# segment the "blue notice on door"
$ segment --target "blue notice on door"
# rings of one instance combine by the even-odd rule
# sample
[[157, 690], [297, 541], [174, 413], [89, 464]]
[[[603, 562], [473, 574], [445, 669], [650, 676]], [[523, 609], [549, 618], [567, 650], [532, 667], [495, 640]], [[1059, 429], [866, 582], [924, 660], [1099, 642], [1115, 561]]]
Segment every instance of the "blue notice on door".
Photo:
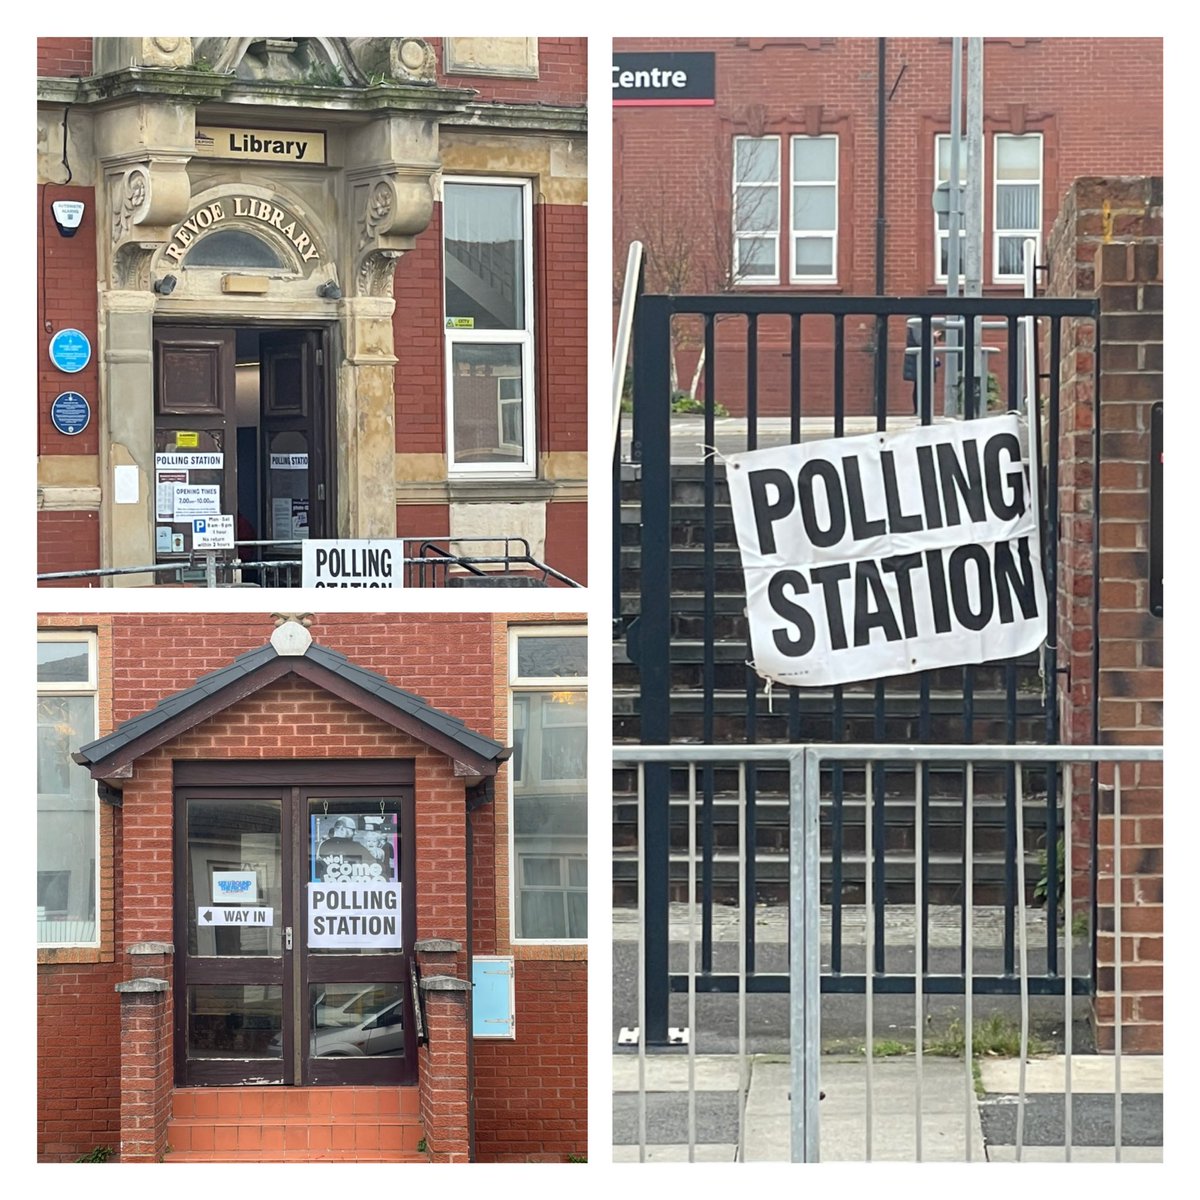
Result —
[[77, 329], [63, 329], [54, 334], [50, 342], [49, 351], [51, 361], [58, 369], [68, 373], [75, 373], [87, 366], [91, 356], [91, 345], [87, 336]]
[[90, 420], [91, 412], [89, 403], [84, 396], [77, 392], [69, 391], [58, 395], [52, 404], [50, 412], [51, 419], [55, 427], [61, 434], [76, 435], [86, 428]]

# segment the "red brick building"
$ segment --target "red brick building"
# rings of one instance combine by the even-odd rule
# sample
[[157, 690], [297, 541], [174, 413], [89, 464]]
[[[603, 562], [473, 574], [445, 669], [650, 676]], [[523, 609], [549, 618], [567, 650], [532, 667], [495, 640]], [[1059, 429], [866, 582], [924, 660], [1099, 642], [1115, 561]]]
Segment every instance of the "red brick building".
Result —
[[38, 1159], [57, 1162], [106, 1151], [122, 1161], [561, 1161], [586, 1154], [586, 644], [579, 618], [511, 615], [218, 615], [51, 614], [39, 617], [38, 868]]
[[[950, 147], [951, 38], [803, 38], [651, 39], [619, 38], [614, 40], [614, 264], [623, 265], [628, 241], [640, 238], [647, 247], [647, 290], [688, 294], [727, 291], [912, 296], [945, 294], [948, 227], [932, 210], [931, 197], [937, 178], [947, 179]], [[988, 38], [984, 40], [983, 123], [983, 295], [1021, 295], [1020, 245], [1027, 235], [1037, 239], [1041, 255], [1070, 184], [1080, 175], [1160, 175], [1163, 161], [1162, 41], [1155, 38]], [[759, 412], [786, 413], [786, 321], [759, 324]], [[846, 415], [871, 412], [873, 329], [847, 322]], [[723, 321], [717, 398], [732, 412], [742, 411], [746, 356], [741, 322]], [[805, 327], [806, 387], [818, 413], [830, 389], [833, 323], [813, 321]], [[703, 94], [634, 86], [636, 69], [673, 53], [699, 74]], [[889, 332], [888, 409], [911, 412], [910, 384], [902, 379], [903, 328]], [[699, 344], [695, 331], [677, 330], [678, 388], [689, 391]]]
[[[468, 554], [504, 554], [501, 544], [471, 538], [522, 537], [534, 558], [581, 582], [586, 580], [586, 41], [554, 38], [57, 38], [38, 41], [38, 455], [39, 573], [178, 562], [194, 549], [190, 513], [197, 507], [235, 518], [238, 540], [294, 544], [304, 538], [451, 538]], [[145, 574], [113, 577], [116, 584], [150, 582]]]

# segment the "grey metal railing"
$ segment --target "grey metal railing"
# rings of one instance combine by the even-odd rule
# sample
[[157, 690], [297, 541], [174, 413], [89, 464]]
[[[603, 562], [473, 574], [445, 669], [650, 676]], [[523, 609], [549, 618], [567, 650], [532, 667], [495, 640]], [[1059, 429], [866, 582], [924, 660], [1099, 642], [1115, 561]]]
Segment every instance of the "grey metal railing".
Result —
[[[819, 836], [823, 769], [854, 762], [866, 770], [866, 857], [873, 857], [871, 805], [878, 802], [871, 775], [885, 763], [891, 772], [911, 770], [917, 795], [915, 845], [921, 846], [921, 795], [923, 768], [931, 764], [961, 764], [965, 771], [966, 944], [963, 964], [965, 1161], [972, 1158], [974, 998], [974, 891], [972, 846], [975, 766], [1010, 765], [1015, 771], [1018, 812], [1023, 804], [1025, 768], [1060, 768], [1064, 776], [1059, 793], [1069, 807], [1076, 805], [1075, 770], [1089, 775], [1079, 790], [1078, 808], [1091, 817], [1091, 772], [1102, 771], [1100, 786], [1111, 789], [1113, 813], [1112, 858], [1092, 852], [1087, 898], [1074, 896], [1071, 807], [1062, 825], [1064, 844], [1064, 1048], [1063, 1071], [1065, 1160], [1071, 1161], [1074, 1128], [1072, 1107], [1073, 1001], [1076, 994], [1072, 917], [1081, 898], [1095, 909], [1099, 878], [1111, 879], [1113, 897], [1122, 897], [1121, 765], [1162, 762], [1162, 746], [894, 745], [837, 743], [748, 746], [647, 745], [615, 747], [614, 764], [637, 765], [638, 830], [641, 847], [646, 801], [646, 764], [687, 768], [689, 816], [687, 920], [687, 964], [688, 1160], [694, 1160], [696, 1144], [696, 995], [705, 989], [696, 972], [696, 767], [730, 764], [738, 769], [741, 806], [737, 868], [743, 877], [747, 864], [745, 797], [747, 764], [784, 764], [788, 770], [790, 803], [789, 969], [790, 973], [790, 1144], [792, 1161], [812, 1162], [820, 1160], [821, 929]], [[1026, 1065], [1030, 1045], [1026, 885], [1023, 855], [1018, 855], [1017, 915], [1020, 1022], [1017, 1100], [1016, 1159], [1021, 1160], [1025, 1139]], [[914, 1087], [915, 1159], [923, 1159], [925, 997], [932, 989], [923, 964], [926, 932], [918, 870], [914, 906], [914, 955], [919, 980], [914, 988], [915, 1064]], [[872, 1159], [874, 1146], [874, 999], [881, 980], [869, 966], [875, 961], [874, 922], [865, 919], [866, 1109], [861, 1119], [864, 1161]], [[745, 944], [756, 914], [739, 909], [738, 1047], [739, 1095], [736, 1141], [738, 1158], [745, 1160], [747, 1077]], [[1122, 997], [1121, 902], [1113, 904], [1115, 1034], [1114, 1059], [1114, 1159], [1122, 1155], [1121, 1028]], [[638, 856], [638, 1030], [646, 1030], [646, 963], [641, 950], [648, 921], [666, 920], [666, 914], [647, 912], [644, 853]], [[646, 1036], [637, 1036], [639, 1159], [647, 1158]], [[878, 899], [871, 894], [873, 872], [866, 872], [867, 912]], [[1086, 975], [1091, 976], [1091, 951], [1087, 953]]]

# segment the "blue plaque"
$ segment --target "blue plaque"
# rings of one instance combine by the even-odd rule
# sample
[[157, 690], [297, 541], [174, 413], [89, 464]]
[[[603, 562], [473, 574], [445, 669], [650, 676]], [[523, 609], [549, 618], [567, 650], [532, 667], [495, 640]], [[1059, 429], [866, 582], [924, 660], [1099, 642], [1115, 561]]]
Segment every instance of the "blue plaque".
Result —
[[86, 428], [90, 420], [91, 412], [89, 403], [84, 396], [76, 392], [70, 391], [58, 395], [52, 404], [50, 412], [51, 419], [56, 429], [61, 433], [68, 435], [76, 435]]
[[87, 366], [91, 356], [91, 347], [89, 339], [78, 329], [63, 329], [54, 334], [49, 344], [49, 352], [52, 363], [59, 369], [67, 373], [75, 373]]

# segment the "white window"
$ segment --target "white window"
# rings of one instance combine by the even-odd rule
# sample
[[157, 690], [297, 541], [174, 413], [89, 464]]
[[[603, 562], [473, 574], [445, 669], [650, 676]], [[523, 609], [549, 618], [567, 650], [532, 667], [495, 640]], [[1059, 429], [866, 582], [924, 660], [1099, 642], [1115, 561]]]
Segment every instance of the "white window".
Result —
[[[949, 248], [949, 230], [950, 218], [948, 213], [934, 213], [935, 245], [935, 281], [944, 283], [948, 280]], [[950, 176], [951, 136], [942, 134], [935, 137], [935, 181], [939, 184], [948, 182]], [[959, 237], [959, 273], [960, 284], [965, 282], [964, 268], [965, 258], [965, 219], [960, 222]], [[958, 175], [960, 184], [967, 178], [967, 142], [960, 138]]]
[[38, 695], [37, 770], [37, 921], [39, 946], [99, 946], [97, 905], [99, 848], [98, 791], [86, 768], [74, 763], [71, 753], [96, 738], [97, 636], [83, 631], [43, 631], [39, 632], [37, 674]]
[[510, 629], [509, 658], [512, 757], [510, 761], [514, 939], [522, 941], [580, 941], [587, 937], [587, 631], [574, 626], [541, 626]]
[[733, 218], [733, 282], [741, 284], [779, 283], [779, 233], [780, 139], [776, 137], [734, 137]]
[[994, 197], [993, 282], [1020, 281], [1023, 277], [1023, 243], [1028, 237], [1035, 240], [1040, 262], [1042, 213], [1042, 134], [1013, 135], [1001, 133], [994, 138]]
[[533, 318], [531, 189], [526, 181], [447, 177], [443, 186], [443, 248], [446, 352], [447, 434], [449, 473], [456, 477], [533, 476], [536, 459], [533, 382]]
[[800, 136], [791, 138], [791, 282], [830, 282], [836, 280], [838, 209], [838, 138], [832, 135]]

